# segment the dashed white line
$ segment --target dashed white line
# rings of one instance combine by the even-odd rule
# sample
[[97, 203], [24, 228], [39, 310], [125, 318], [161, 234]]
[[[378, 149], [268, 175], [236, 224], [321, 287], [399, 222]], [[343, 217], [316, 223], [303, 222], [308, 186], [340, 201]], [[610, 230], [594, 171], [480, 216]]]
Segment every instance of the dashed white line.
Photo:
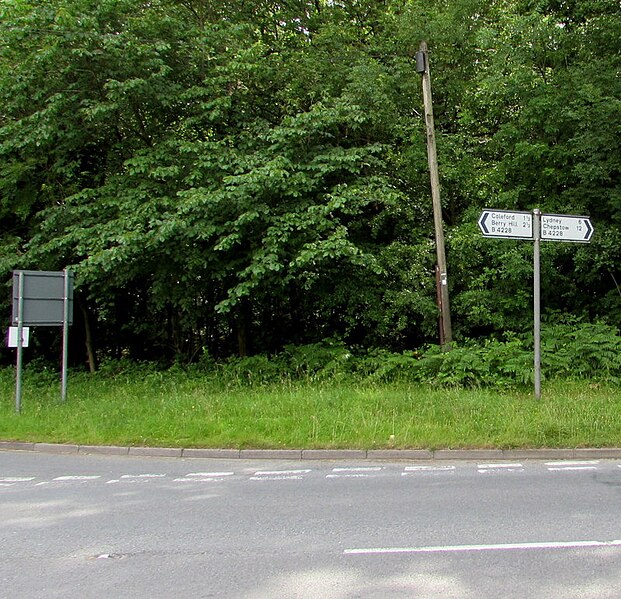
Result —
[[4, 477], [0, 478], [0, 483], [9, 483], [26, 482], [34, 480], [36, 478], [33, 476], [31, 477]]
[[488, 464], [479, 464], [478, 467], [480, 469], [502, 469], [521, 468], [523, 467], [521, 463], [492, 463]]
[[53, 479], [53, 481], [81, 481], [101, 479], [101, 475], [70, 475], [68, 476], [60, 476]]
[[379, 472], [383, 470], [383, 467], [347, 467], [333, 468], [332, 470], [333, 474], [326, 475], [326, 479], [351, 478], [366, 478], [370, 477], [371, 473]]
[[256, 471], [254, 475], [249, 478], [249, 480], [256, 481], [262, 481], [269, 480], [273, 481], [278, 480], [302, 480], [304, 476], [312, 471], [311, 469], [299, 469], [295, 470], [285, 470], [263, 471]]
[[203, 477], [210, 477], [215, 478], [232, 476], [236, 473], [233, 472], [195, 472], [186, 474], [186, 477], [194, 477], [198, 478]]
[[571, 471], [590, 471], [597, 470], [597, 466], [575, 466], [571, 467], [548, 467], [548, 471], [552, 472]]
[[419, 466], [411, 466], [405, 467], [404, 472], [401, 473], [401, 476], [410, 476], [418, 474], [427, 473], [454, 473], [457, 468], [453, 465], [436, 466], [424, 465]]
[[524, 470], [522, 463], [492, 463], [488, 464], [478, 464], [478, 473], [483, 474], [493, 472], [523, 472]]
[[601, 462], [598, 460], [583, 460], [581, 461], [568, 461], [550, 462], [546, 462], [547, 469], [551, 472], [572, 471], [597, 470], [597, 465]]
[[166, 474], [125, 474], [119, 478], [123, 480], [130, 479], [151, 479], [162, 478], [166, 477]]
[[565, 460], [567, 461], [545, 462], [546, 466], [561, 467], [568, 466], [566, 467], [573, 466], [587, 466], [598, 465], [600, 462], [600, 460], [583, 460], [575, 461]]
[[227, 477], [232, 476], [236, 473], [228, 471], [226, 472], [195, 472], [186, 474], [184, 478], [175, 478], [173, 482], [218, 482], [223, 481]]
[[332, 472], [338, 473], [343, 472], [373, 472], [382, 471], [383, 467], [379, 466], [377, 467], [354, 467], [332, 468]]
[[263, 471], [256, 471], [253, 476], [272, 476], [289, 475], [306, 474], [311, 472], [311, 469], [300, 469], [296, 470], [285, 470]]

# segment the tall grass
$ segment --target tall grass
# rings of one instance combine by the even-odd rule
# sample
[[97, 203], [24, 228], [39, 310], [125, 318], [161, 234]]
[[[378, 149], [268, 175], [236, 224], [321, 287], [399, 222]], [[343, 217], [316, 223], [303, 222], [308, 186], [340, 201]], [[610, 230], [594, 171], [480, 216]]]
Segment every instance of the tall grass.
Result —
[[15, 414], [13, 369], [0, 370], [0, 438], [6, 440], [90, 444], [241, 448], [448, 448], [621, 446], [621, 389], [615, 384], [593, 384], [586, 380], [546, 382], [542, 401], [535, 401], [527, 388], [459, 388], [408, 382], [404, 380], [384, 381], [375, 377], [318, 377], [310, 375], [248, 381], [245, 375], [209, 369], [159, 371], [148, 365], [126, 368], [108, 368], [94, 375], [70, 372], [68, 400], [60, 403], [60, 385], [55, 372], [26, 369], [23, 387], [22, 414]]

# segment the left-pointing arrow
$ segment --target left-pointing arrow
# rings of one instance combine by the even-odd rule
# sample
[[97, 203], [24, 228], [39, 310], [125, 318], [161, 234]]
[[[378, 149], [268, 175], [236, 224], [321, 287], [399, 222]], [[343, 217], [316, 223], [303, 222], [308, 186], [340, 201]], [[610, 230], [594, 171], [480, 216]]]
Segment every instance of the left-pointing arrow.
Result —
[[486, 221], [489, 215], [489, 213], [490, 212], [484, 211], [481, 216], [479, 220], [479, 224], [480, 228], [484, 234], [489, 234], [489, 231], [486, 225]]

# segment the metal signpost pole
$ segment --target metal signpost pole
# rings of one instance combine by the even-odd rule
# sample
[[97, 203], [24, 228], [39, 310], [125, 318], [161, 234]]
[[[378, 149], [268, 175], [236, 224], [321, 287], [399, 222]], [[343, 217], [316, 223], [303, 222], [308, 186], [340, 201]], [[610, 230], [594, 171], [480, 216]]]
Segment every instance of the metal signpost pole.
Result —
[[63, 311], [63, 334], [62, 362], [61, 385], [61, 401], [65, 402], [67, 394], [67, 381], [68, 359], [68, 339], [69, 317], [69, 298], [70, 272], [65, 268], [64, 273]]
[[534, 308], [534, 389], [535, 399], [539, 400], [541, 397], [541, 293], [540, 260], [541, 228], [541, 211], [538, 209], [534, 209], [533, 214], [534, 270], [533, 282], [534, 296], [533, 304]]
[[17, 317], [17, 347], [16, 370], [16, 389], [15, 404], [17, 413], [21, 413], [22, 381], [23, 344], [22, 338], [24, 326], [23, 325], [23, 310], [24, 302], [23, 298], [24, 290], [24, 273], [20, 271], [18, 274], [18, 294]]

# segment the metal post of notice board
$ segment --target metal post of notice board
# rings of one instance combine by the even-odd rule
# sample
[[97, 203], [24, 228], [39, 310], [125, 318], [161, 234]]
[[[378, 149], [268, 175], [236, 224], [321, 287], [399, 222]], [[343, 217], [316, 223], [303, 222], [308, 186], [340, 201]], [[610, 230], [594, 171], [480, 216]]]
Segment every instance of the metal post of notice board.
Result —
[[17, 350], [16, 397], [16, 411], [21, 412], [23, 356], [23, 348], [28, 344], [24, 340], [24, 334], [29, 326], [62, 326], [61, 400], [65, 401], [67, 396], [68, 340], [69, 327], [73, 321], [73, 274], [69, 269], [62, 271], [13, 271], [13, 301], [12, 324], [17, 330], [15, 346]]
[[17, 341], [16, 374], [15, 408], [17, 413], [21, 413], [22, 379], [23, 349], [23, 302], [24, 276], [23, 272], [18, 272], [18, 292], [17, 315]]
[[61, 386], [61, 401], [66, 401], [67, 391], [68, 352], [69, 311], [70, 291], [70, 280], [71, 274], [66, 268], [63, 272], [64, 273], [63, 284], [63, 330], [62, 335], [63, 345], [62, 349]]

